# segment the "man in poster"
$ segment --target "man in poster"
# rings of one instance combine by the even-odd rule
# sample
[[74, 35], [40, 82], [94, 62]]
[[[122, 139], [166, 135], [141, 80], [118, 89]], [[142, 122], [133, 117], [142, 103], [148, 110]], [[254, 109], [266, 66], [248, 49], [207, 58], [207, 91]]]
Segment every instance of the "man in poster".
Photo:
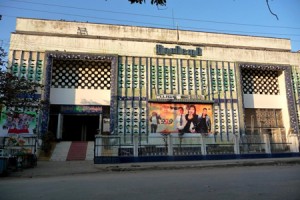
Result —
[[198, 122], [196, 128], [196, 132], [199, 133], [204, 133], [206, 135], [211, 132], [211, 122], [210, 118], [207, 113], [207, 108], [203, 108], [202, 114], [198, 115]]
[[178, 107], [178, 115], [177, 115], [175, 120], [176, 124], [176, 129], [178, 130], [179, 134], [183, 134], [184, 132], [184, 130], [183, 130], [187, 122], [185, 116], [183, 107]]

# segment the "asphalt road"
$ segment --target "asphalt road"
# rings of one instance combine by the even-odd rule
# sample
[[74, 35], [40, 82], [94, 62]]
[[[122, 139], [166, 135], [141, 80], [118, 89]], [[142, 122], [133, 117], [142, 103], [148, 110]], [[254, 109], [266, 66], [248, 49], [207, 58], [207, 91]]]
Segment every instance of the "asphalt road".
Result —
[[68, 176], [47, 177], [33, 178], [0, 178], [0, 200], [33, 200], [37, 199], [48, 200], [70, 200], [107, 199], [112, 200], [116, 199], [126, 200], [141, 199], [145, 200], [150, 199], [176, 200], [183, 199], [202, 199], [206, 200], [213, 199], [232, 200], [236, 199], [249, 200], [271, 200], [275, 199], [286, 200], [300, 200], [300, 165], [284, 165], [280, 166], [266, 166], [244, 167], [216, 168], [160, 171], [113, 172], [101, 173], [96, 173]]

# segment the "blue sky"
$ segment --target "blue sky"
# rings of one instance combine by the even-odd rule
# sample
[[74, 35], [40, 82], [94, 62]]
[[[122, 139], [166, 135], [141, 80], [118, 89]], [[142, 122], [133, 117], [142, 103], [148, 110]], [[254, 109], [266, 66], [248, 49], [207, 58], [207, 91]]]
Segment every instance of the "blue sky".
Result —
[[0, 0], [0, 12], [2, 19], [0, 22], [0, 44], [7, 50], [9, 47], [10, 32], [14, 32], [15, 28], [16, 17], [39, 18], [46, 19], [89, 22], [98, 23], [118, 24], [167, 28], [174, 28], [178, 25], [179, 29], [209, 32], [217, 32], [270, 37], [287, 38], [291, 39], [292, 51], [300, 51], [300, 0], [268, 0], [272, 11], [278, 15], [279, 21], [269, 11], [265, 0], [167, 0], [167, 6], [163, 7], [158, 7], [150, 4], [150, 0], [146, 0], [146, 4], [131, 4], [126, 0], [67, 0], [63, 1], [59, 0]]

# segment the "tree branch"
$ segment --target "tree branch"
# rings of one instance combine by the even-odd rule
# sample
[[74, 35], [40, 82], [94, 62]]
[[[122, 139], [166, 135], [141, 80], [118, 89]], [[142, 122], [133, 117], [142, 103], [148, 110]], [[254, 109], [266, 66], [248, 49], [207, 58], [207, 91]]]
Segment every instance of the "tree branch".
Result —
[[[158, 5], [162, 6], [166, 6], [166, 0], [151, 0], [151, 4], [155, 4], [156, 6], [160, 6]], [[142, 4], [142, 3], [146, 3], [146, 0], [127, 0], [132, 3], [131, 4], [137, 3]]]
[[277, 19], [278, 20], [279, 20], [278, 16], [274, 13], [272, 11], [269, 5], [269, 0], [266, 0], [267, 5], [269, 10], [271, 14], [275, 16]]

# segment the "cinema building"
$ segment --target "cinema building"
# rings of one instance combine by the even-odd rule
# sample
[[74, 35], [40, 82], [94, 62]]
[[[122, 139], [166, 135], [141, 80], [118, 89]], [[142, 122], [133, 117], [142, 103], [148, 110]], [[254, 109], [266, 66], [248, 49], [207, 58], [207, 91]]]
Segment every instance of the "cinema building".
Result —
[[[21, 18], [17, 18], [16, 29], [11, 35], [9, 59], [14, 74], [45, 84], [45, 90], [40, 97], [50, 101], [50, 107], [37, 114], [36, 128], [41, 135], [51, 130], [60, 141], [94, 141], [95, 135], [108, 135], [132, 137], [136, 135], [148, 138], [152, 135], [178, 134], [180, 130], [176, 127], [178, 111], [182, 108], [185, 116], [189, 113], [189, 108], [193, 105], [198, 116], [205, 110], [210, 120], [208, 134], [219, 138], [220, 142], [231, 141], [234, 136], [255, 136], [269, 135], [274, 144], [291, 144], [286, 150], [299, 153], [298, 141], [299, 129], [300, 53], [291, 52], [291, 41], [288, 39], [202, 32], [131, 26]], [[185, 136], [196, 134], [187, 130]], [[151, 143], [150, 139], [145, 141]]]

